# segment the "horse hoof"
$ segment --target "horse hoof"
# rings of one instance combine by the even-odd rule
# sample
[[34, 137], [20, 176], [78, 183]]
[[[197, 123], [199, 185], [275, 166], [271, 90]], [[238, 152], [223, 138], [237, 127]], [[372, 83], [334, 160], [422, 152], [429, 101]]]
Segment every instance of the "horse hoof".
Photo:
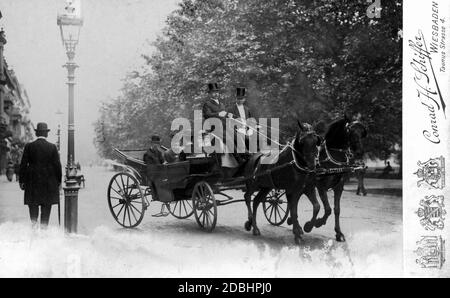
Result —
[[251, 231], [252, 227], [252, 223], [250, 221], [246, 221], [245, 224], [245, 230], [247, 231]]
[[254, 229], [253, 230], [253, 235], [256, 236], [260, 236], [261, 234], [258, 228]]
[[315, 228], [319, 228], [323, 226], [325, 224], [323, 220], [322, 219], [318, 219], [318, 221], [317, 219], [314, 225]]
[[336, 240], [339, 242], [346, 242], [345, 236], [341, 233], [340, 234], [336, 234]]
[[313, 227], [313, 223], [311, 222], [307, 222], [304, 226], [304, 230], [306, 233], [310, 233], [312, 231]]
[[293, 223], [291, 218], [290, 216], [287, 220], [287, 224], [290, 225], [294, 224]]

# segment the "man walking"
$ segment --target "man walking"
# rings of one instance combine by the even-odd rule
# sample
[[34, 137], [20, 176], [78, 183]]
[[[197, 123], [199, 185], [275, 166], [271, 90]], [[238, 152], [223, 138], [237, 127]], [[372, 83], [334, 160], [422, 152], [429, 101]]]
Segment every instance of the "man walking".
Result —
[[37, 223], [40, 208], [40, 218], [41, 226], [45, 228], [48, 225], [52, 206], [54, 204], [58, 204], [59, 200], [59, 190], [62, 179], [62, 172], [59, 154], [56, 145], [50, 143], [46, 140], [49, 130], [46, 123], [38, 123], [35, 131], [37, 140], [25, 146], [20, 166], [20, 170], [19, 181], [21, 189], [25, 191], [24, 198], [24, 202], [29, 208], [30, 218], [34, 227]]

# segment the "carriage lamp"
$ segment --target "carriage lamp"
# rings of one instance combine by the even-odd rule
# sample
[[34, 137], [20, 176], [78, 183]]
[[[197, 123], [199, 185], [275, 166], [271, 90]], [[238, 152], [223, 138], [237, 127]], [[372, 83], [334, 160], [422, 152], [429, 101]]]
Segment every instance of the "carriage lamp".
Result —
[[64, 226], [67, 233], [77, 233], [78, 203], [78, 192], [80, 188], [77, 179], [77, 169], [75, 163], [75, 142], [74, 138], [75, 134], [74, 115], [74, 97], [75, 75], [75, 71], [78, 66], [74, 61], [76, 47], [78, 44], [81, 28], [83, 24], [83, 19], [81, 18], [80, 5], [80, 1], [72, 0], [66, 1], [65, 13], [57, 15], [57, 25], [59, 25], [62, 42], [65, 48], [68, 59], [67, 63], [63, 66], [68, 70], [68, 99], [69, 103], [68, 120], [68, 145], [67, 156], [66, 175], [64, 191], [65, 200], [64, 213]]

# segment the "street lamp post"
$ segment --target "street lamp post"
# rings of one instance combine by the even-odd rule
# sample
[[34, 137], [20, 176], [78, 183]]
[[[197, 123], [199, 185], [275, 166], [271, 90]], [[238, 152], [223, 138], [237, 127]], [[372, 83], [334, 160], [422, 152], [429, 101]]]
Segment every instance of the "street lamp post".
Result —
[[67, 233], [77, 233], [78, 211], [78, 192], [80, 188], [77, 179], [77, 169], [75, 165], [75, 142], [74, 138], [75, 134], [74, 115], [74, 97], [75, 75], [75, 71], [78, 66], [74, 61], [75, 55], [75, 50], [78, 43], [80, 31], [83, 24], [83, 19], [75, 12], [71, 1], [68, 1], [64, 14], [58, 15], [57, 19], [57, 23], [60, 28], [62, 42], [66, 50], [68, 61], [64, 66], [68, 72], [68, 97], [69, 101], [68, 124], [68, 147], [67, 156], [66, 175], [64, 191], [65, 200], [64, 213], [64, 226]]
[[61, 118], [60, 116], [64, 115], [63, 114], [58, 108], [58, 111], [56, 113], [58, 121], [57, 138], [57, 147], [59, 153], [61, 149]]
[[[7, 42], [5, 37], [5, 33], [2, 27], [0, 30], [0, 84], [2, 84], [6, 83], [6, 78], [4, 74], [4, 60], [3, 56], [4, 46]], [[4, 110], [2, 94], [3, 93], [0, 89], [0, 122], [1, 124], [3, 111]]]

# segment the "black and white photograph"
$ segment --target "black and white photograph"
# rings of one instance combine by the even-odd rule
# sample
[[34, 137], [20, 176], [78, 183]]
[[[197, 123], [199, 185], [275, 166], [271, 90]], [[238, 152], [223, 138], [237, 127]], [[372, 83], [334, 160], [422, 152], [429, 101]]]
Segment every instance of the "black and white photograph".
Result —
[[[450, 5], [446, 1], [370, 0], [341, 1], [324, 0], [0, 0], [0, 278], [237, 278], [450, 277], [445, 248], [448, 222], [448, 152], [446, 103], [449, 92], [448, 60]], [[176, 289], [180, 293], [197, 290], [186, 285]]]

